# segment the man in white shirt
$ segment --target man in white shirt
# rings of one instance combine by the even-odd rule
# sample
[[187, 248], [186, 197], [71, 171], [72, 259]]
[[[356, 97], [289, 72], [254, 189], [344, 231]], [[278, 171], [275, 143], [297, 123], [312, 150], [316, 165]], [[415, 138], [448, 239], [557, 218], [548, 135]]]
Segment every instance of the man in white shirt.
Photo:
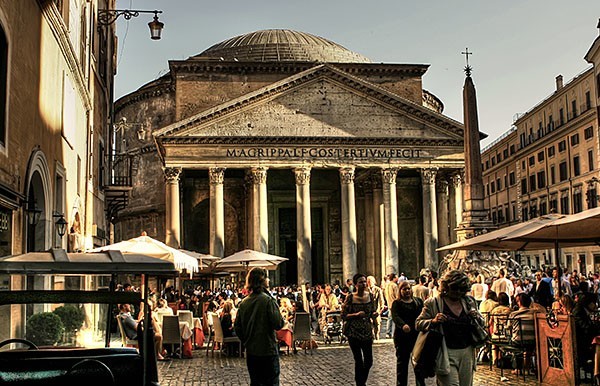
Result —
[[505, 277], [506, 274], [504, 269], [500, 269], [498, 274], [499, 276], [497, 280], [493, 282], [491, 289], [493, 291], [497, 294], [499, 294], [502, 292], [506, 293], [511, 299], [514, 294], [514, 287], [512, 281]]

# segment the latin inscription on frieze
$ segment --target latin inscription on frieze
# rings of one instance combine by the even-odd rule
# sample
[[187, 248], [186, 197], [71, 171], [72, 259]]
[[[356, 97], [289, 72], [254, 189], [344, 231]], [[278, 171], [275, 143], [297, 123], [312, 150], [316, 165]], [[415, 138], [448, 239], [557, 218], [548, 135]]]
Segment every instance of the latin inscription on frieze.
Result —
[[249, 148], [231, 149], [226, 149], [226, 157], [231, 158], [255, 158], [278, 159], [294, 158], [313, 159], [412, 159], [425, 157], [421, 149], [407, 148], [388, 148], [384, 149], [372, 148], [344, 148], [322, 147], [305, 147], [301, 148], [291, 147], [265, 148], [257, 147], [247, 147]]

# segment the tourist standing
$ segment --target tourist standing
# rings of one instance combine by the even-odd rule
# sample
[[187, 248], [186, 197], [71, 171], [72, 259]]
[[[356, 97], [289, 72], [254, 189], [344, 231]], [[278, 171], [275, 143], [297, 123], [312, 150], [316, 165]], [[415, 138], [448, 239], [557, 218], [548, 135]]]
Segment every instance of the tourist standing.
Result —
[[250, 376], [251, 386], [266, 385], [279, 385], [280, 368], [277, 341], [275, 331], [283, 327], [284, 321], [279, 311], [276, 300], [268, 293], [268, 286], [269, 282], [267, 270], [256, 267], [249, 271], [246, 280], [246, 285], [249, 295], [240, 303], [235, 320], [235, 332], [245, 346], [248, 371]]
[[376, 307], [376, 311], [378, 315], [373, 324], [374, 336], [375, 340], [379, 340], [381, 328], [381, 313], [383, 310], [385, 303], [384, 297], [382, 289], [377, 286], [376, 280], [374, 276], [367, 276], [367, 286], [369, 291], [372, 295]]
[[[410, 359], [410, 355], [414, 347], [418, 334], [415, 328], [415, 321], [420, 314], [423, 308], [423, 300], [413, 296], [409, 281], [401, 281], [399, 284], [399, 298], [392, 303], [391, 314], [396, 328], [394, 334], [394, 345], [396, 350], [397, 364], [397, 386], [408, 386], [408, 370]], [[417, 386], [425, 386], [425, 381], [423, 376], [419, 373], [415, 371], [415, 380]]]
[[365, 275], [359, 273], [354, 276], [353, 281], [355, 285], [355, 291], [347, 296], [342, 308], [342, 317], [345, 321], [344, 328], [344, 333], [348, 339], [350, 347], [352, 351], [355, 363], [355, 380], [357, 386], [361, 386], [366, 385], [370, 369], [373, 363], [372, 347], [373, 341], [373, 321], [377, 316], [376, 307], [371, 294], [367, 289], [367, 279]]
[[471, 297], [466, 295], [471, 286], [470, 281], [466, 274], [457, 270], [452, 270], [445, 274], [440, 283], [440, 294], [427, 300], [421, 313], [416, 321], [416, 328], [420, 331], [428, 331], [432, 328], [436, 328], [443, 334], [442, 345], [435, 364], [435, 372], [439, 385], [473, 386], [473, 373], [476, 368], [476, 355], [475, 342], [473, 341], [474, 323], [484, 327], [484, 319], [477, 310], [475, 300]]

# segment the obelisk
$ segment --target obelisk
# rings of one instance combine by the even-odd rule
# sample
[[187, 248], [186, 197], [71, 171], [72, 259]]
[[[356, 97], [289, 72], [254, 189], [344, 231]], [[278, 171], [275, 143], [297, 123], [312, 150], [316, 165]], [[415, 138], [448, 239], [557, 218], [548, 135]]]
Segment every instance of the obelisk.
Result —
[[467, 56], [467, 64], [464, 70], [466, 76], [463, 91], [464, 137], [465, 170], [463, 192], [463, 219], [457, 229], [457, 240], [462, 240], [472, 237], [481, 233], [485, 230], [489, 230], [494, 228], [493, 224], [488, 218], [488, 213], [484, 205], [484, 190], [482, 174], [480, 143], [481, 138], [479, 130], [476, 93], [474, 84], [471, 75], [472, 68], [468, 65], [468, 54], [469, 56], [468, 48], [465, 53]]

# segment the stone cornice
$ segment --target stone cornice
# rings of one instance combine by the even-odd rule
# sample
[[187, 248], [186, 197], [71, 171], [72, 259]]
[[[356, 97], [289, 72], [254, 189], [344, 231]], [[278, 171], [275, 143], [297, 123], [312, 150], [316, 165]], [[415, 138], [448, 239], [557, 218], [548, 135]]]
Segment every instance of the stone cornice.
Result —
[[447, 139], [407, 138], [390, 137], [374, 138], [338, 137], [157, 137], [156, 140], [162, 145], [196, 144], [199, 145], [252, 145], [256, 144], [265, 145], [279, 145], [283, 144], [306, 145], [318, 143], [320, 145], [350, 145], [397, 146], [399, 145], [412, 146], [453, 147], [463, 148], [463, 140]]
[[[183, 74], [203, 73], [207, 72], [240, 74], [241, 73], [286, 73], [291, 74], [307, 70], [314, 67], [324, 64], [316, 62], [243, 62], [210, 60], [195, 58], [191, 58], [186, 60], [170, 60], [169, 64], [171, 71], [174, 75]], [[430, 66], [426, 64], [361, 63], [360, 63], [326, 63], [332, 65], [348, 73], [365, 75], [372, 74], [395, 74], [409, 76], [422, 76]]]
[[77, 59], [67, 32], [67, 29], [61, 16], [58, 11], [54, 2], [44, 1], [38, 1], [40, 9], [56, 39], [59, 48], [64, 58], [70, 73], [73, 75], [73, 82], [82, 99], [86, 110], [91, 110], [92, 106], [91, 97], [80, 64]]
[[175, 93], [175, 85], [171, 83], [164, 82], [149, 86], [145, 86], [127, 95], [122, 97], [115, 102], [115, 113], [118, 113], [126, 107], [139, 102], [152, 98], [158, 97], [164, 94]]
[[462, 124], [415, 103], [390, 92], [380, 87], [330, 65], [320, 65], [250, 93], [168, 126], [154, 133], [155, 136], [168, 135], [186, 135], [190, 131], [212, 120], [224, 117], [224, 116], [248, 107], [252, 104], [272, 98], [301, 84], [322, 79], [332, 80], [362, 93], [380, 102], [384, 103], [408, 114], [415, 118], [436, 126], [437, 129], [449, 135], [462, 138], [464, 134]]

